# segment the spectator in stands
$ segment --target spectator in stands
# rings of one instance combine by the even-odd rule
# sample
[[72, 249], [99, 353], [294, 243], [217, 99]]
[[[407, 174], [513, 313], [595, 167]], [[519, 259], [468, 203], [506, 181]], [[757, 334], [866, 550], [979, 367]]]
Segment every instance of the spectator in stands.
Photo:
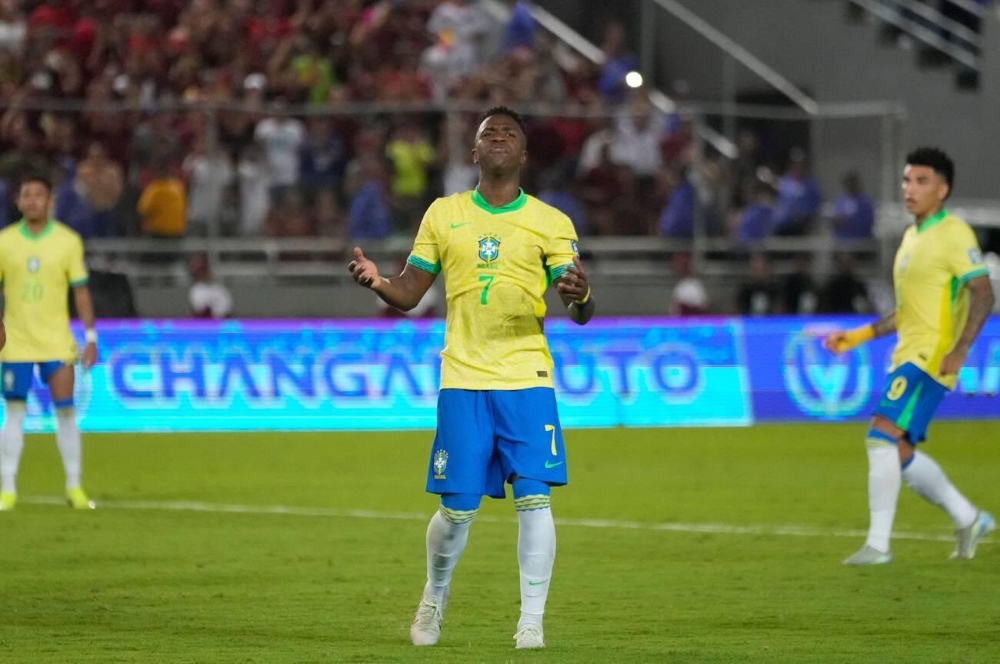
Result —
[[304, 124], [299, 119], [283, 114], [284, 100], [278, 100], [272, 107], [273, 113], [258, 123], [255, 129], [255, 140], [262, 145], [270, 175], [271, 200], [275, 202], [279, 200], [291, 189], [299, 185], [300, 169], [300, 151], [305, 138]]
[[842, 181], [843, 193], [835, 200], [832, 220], [835, 237], [839, 239], [851, 239], [872, 238], [874, 223], [874, 209], [871, 199], [863, 192], [859, 173], [852, 171], [845, 175]]
[[662, 211], [659, 221], [659, 234], [664, 237], [674, 239], [689, 239], [693, 237], [695, 229], [696, 203], [696, 190], [688, 175], [688, 169], [684, 166], [675, 165], [666, 169], [665, 174], [668, 190], [668, 195], [666, 204]]
[[189, 290], [188, 299], [190, 310], [190, 315], [195, 318], [209, 318], [219, 320], [232, 316], [233, 299], [229, 289], [222, 283], [214, 279], [211, 270], [209, 259], [206, 254], [196, 254], [191, 257], [188, 266], [189, 274], [193, 282]]
[[187, 211], [189, 231], [195, 235], [202, 236], [210, 234], [217, 235], [221, 219], [224, 193], [233, 181], [234, 173], [228, 154], [214, 143], [209, 147], [209, 139], [203, 136], [196, 140], [191, 152], [182, 162], [182, 170], [187, 179], [188, 205]]
[[187, 227], [186, 209], [187, 205], [186, 194], [183, 182], [171, 174], [169, 164], [161, 163], [156, 166], [152, 179], [143, 190], [137, 205], [137, 210], [141, 216], [141, 229], [143, 234], [149, 237], [164, 238], [180, 238], [186, 233]]
[[623, 222], [634, 221], [623, 219], [619, 216], [617, 208], [628, 188], [626, 181], [632, 176], [626, 169], [614, 163], [610, 156], [611, 150], [611, 143], [604, 143], [601, 148], [599, 161], [586, 172], [579, 185], [580, 197], [587, 209], [588, 225], [597, 235], [608, 236], [625, 234], [622, 228]]
[[673, 255], [671, 259], [671, 267], [673, 274], [677, 281], [672, 291], [670, 306], [670, 314], [674, 316], [694, 316], [707, 314], [709, 310], [709, 299], [703, 282], [694, 272], [692, 257], [690, 253], [680, 252]]
[[781, 291], [781, 303], [780, 308], [783, 313], [799, 315], [808, 315], [815, 314], [818, 310], [820, 295], [817, 285], [812, 275], [812, 259], [809, 253], [798, 253], [793, 260], [795, 270], [783, 280]]
[[259, 144], [253, 143], [245, 149], [239, 161], [237, 169], [240, 205], [239, 233], [244, 236], [256, 236], [262, 234], [271, 206], [269, 191], [271, 183], [271, 172], [262, 148]]
[[765, 316], [779, 313], [780, 295], [771, 270], [770, 262], [763, 253], [754, 253], [749, 261], [750, 277], [739, 289], [736, 303], [738, 313], [747, 316]]
[[398, 124], [393, 136], [386, 146], [386, 155], [393, 168], [391, 189], [394, 212], [394, 221], [398, 230], [412, 233], [416, 228], [427, 204], [429, 170], [436, 160], [436, 154], [433, 146], [415, 121], [409, 118], [403, 118]]
[[391, 211], [387, 188], [385, 168], [380, 159], [369, 157], [353, 163], [353, 168], [349, 169], [346, 188], [351, 198], [348, 215], [348, 234], [352, 241], [368, 239], [385, 239], [392, 233]]
[[611, 105], [618, 105], [624, 102], [628, 96], [629, 88], [625, 82], [626, 75], [630, 72], [636, 70], [638, 66], [636, 58], [625, 50], [626, 33], [624, 25], [616, 20], [606, 26], [601, 47], [604, 57], [604, 63], [597, 84], [597, 88], [607, 103]]
[[741, 208], [750, 203], [756, 198], [756, 184], [762, 181], [758, 174], [762, 164], [760, 156], [759, 137], [752, 131], [745, 129], [739, 132], [737, 139], [737, 156], [729, 164], [729, 181], [732, 187], [731, 204], [733, 208]]
[[87, 200], [85, 191], [75, 169], [68, 169], [56, 166], [56, 175], [53, 179], [56, 184], [54, 194], [53, 214], [57, 219], [77, 232], [83, 238], [89, 238], [95, 235], [92, 210]]
[[758, 244], [771, 235], [773, 229], [774, 201], [774, 193], [770, 185], [758, 180], [752, 184], [746, 186], [752, 190], [739, 198], [748, 201], [745, 206], [734, 215], [735, 220], [732, 230], [732, 234], [740, 247], [747, 248]]
[[791, 150], [789, 167], [778, 183], [778, 198], [774, 215], [774, 231], [776, 235], [792, 236], [803, 235], [811, 231], [820, 208], [821, 196], [819, 186], [809, 173], [805, 152], [798, 148]]
[[291, 188], [271, 206], [265, 224], [265, 234], [272, 237], [310, 237], [316, 235], [315, 217], [311, 209], [307, 206], [303, 193], [298, 188]]
[[841, 251], [835, 254], [836, 271], [826, 283], [821, 294], [820, 304], [822, 313], [841, 314], [853, 314], [870, 313], [872, 309], [867, 287], [863, 281], [856, 275], [853, 255], [849, 252]]
[[93, 216], [94, 234], [99, 237], [106, 237], [125, 234], [116, 222], [115, 211], [122, 197], [124, 186], [124, 173], [122, 167], [107, 155], [106, 149], [102, 143], [95, 141], [88, 145], [85, 158], [78, 165], [77, 176], [81, 183]]
[[347, 139], [342, 131], [336, 127], [330, 118], [315, 117], [309, 119], [307, 123], [308, 128], [300, 150], [301, 170], [301, 183], [310, 197], [315, 197], [319, 192], [329, 189], [340, 190], [348, 158]]
[[662, 138], [664, 134], [664, 118], [653, 106], [647, 94], [635, 93], [630, 96], [628, 104], [618, 113], [615, 121], [612, 148], [612, 157], [616, 163], [628, 166], [636, 176], [639, 194], [642, 204], [647, 203], [652, 192], [655, 179], [662, 164], [660, 148]]
[[446, 113], [442, 122], [439, 154], [444, 164], [444, 171], [442, 177], [443, 197], [471, 190], [477, 185], [479, 174], [478, 166], [474, 163], [471, 149], [466, 148], [467, 136], [474, 134], [475, 128], [473, 127], [475, 116], [454, 112]]
[[572, 190], [571, 166], [567, 163], [563, 163], [552, 168], [541, 175], [539, 179], [540, 188], [538, 199], [559, 210], [568, 216], [573, 224], [578, 236], [584, 236], [589, 234], [585, 209]]
[[504, 52], [509, 53], [518, 49], [533, 50], [535, 43], [535, 20], [532, 14], [532, 6], [530, 0], [508, 0], [507, 3], [510, 8], [510, 15], [504, 27], [503, 44]]
[[462, 77], [472, 73], [483, 63], [482, 44], [490, 33], [492, 23], [475, 0], [444, 0], [431, 13], [426, 26], [435, 39], [434, 44], [426, 49], [421, 57], [421, 68], [429, 76], [435, 100], [445, 100], [452, 86]]
[[16, 54], [21, 54], [27, 31], [27, 22], [19, 3], [15, 0], [3, 0], [0, 4], [0, 52]]

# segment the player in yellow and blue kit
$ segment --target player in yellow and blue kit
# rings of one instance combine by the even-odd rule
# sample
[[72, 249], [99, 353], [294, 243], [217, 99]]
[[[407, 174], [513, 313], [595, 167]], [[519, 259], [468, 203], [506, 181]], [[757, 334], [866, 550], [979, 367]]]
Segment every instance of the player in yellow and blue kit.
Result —
[[92, 509], [93, 505], [82, 488], [82, 447], [74, 406], [74, 365], [78, 352], [69, 326], [68, 291], [72, 288], [78, 313], [85, 327], [86, 343], [81, 359], [85, 369], [89, 369], [97, 359], [93, 309], [87, 285], [88, 274], [84, 265], [82, 240], [73, 230], [48, 217], [51, 201], [51, 184], [43, 177], [28, 177], [21, 182], [17, 202], [24, 219], [0, 231], [0, 278], [3, 282], [4, 304], [3, 321], [7, 341], [0, 351], [0, 374], [5, 402], [5, 418], [0, 437], [0, 510], [13, 510], [17, 500], [16, 477], [24, 444], [23, 423], [26, 412], [25, 403], [36, 371], [50, 389], [57, 420], [56, 439], [65, 470], [67, 502], [76, 509]]
[[425, 213], [406, 267], [398, 277], [385, 278], [358, 247], [349, 268], [356, 282], [375, 291], [387, 304], [405, 311], [417, 304], [440, 272], [444, 275], [447, 295], [447, 314], [438, 405], [438, 426], [429, 462], [427, 490], [441, 495], [441, 505], [427, 530], [427, 581], [410, 633], [414, 645], [433, 645], [438, 641], [451, 579], [483, 495], [503, 499], [505, 482], [511, 484], [519, 522], [518, 558], [520, 571], [521, 613], [515, 636], [516, 648], [544, 648], [542, 621], [555, 555], [555, 530], [550, 507], [550, 487], [567, 483], [566, 458], [553, 388], [553, 363], [543, 331], [544, 293], [553, 281], [574, 322], [585, 325], [596, 311], [587, 276], [578, 255], [576, 233], [568, 217], [520, 190], [520, 172], [527, 159], [526, 139], [520, 116], [503, 106], [488, 110], [476, 133], [473, 157], [481, 172], [477, 189], [436, 200]]
[[936, 148], [919, 148], [907, 156], [902, 187], [907, 211], [914, 216], [914, 223], [906, 230], [894, 261], [895, 311], [874, 324], [831, 334], [824, 340], [827, 348], [839, 354], [873, 338], [895, 332], [899, 333], [885, 390], [873, 416], [868, 434], [870, 530], [864, 547], [843, 562], [852, 565], [885, 564], [892, 560], [889, 543], [899, 490], [903, 481], [916, 493], [947, 512], [956, 525], [957, 542], [952, 559], [973, 559], [979, 541], [996, 527], [993, 516], [977, 508], [956, 489], [933, 459], [915, 447], [926, 438], [927, 427], [944, 394], [956, 386], [958, 373], [995, 302], [992, 287], [974, 233], [966, 223], [943, 208], [955, 182], [952, 159]]

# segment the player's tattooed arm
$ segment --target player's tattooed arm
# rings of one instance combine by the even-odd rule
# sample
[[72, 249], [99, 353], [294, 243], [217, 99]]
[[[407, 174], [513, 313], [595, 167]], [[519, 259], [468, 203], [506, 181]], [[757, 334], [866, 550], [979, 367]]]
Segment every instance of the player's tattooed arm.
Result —
[[359, 247], [354, 248], [354, 260], [347, 266], [357, 284], [372, 290], [384, 301], [391, 306], [401, 311], [409, 311], [417, 305], [432, 285], [436, 275], [406, 264], [400, 276], [389, 278], [380, 276], [376, 264], [365, 256]]
[[942, 360], [940, 371], [941, 375], [956, 374], [965, 362], [968, 352], [983, 326], [992, 311], [995, 301], [995, 297], [988, 275], [983, 275], [969, 280], [966, 285], [970, 294], [968, 318], [960, 336], [954, 347]]
[[896, 327], [895, 312], [892, 312], [872, 324], [873, 333], [876, 338], [890, 335], [896, 331]]

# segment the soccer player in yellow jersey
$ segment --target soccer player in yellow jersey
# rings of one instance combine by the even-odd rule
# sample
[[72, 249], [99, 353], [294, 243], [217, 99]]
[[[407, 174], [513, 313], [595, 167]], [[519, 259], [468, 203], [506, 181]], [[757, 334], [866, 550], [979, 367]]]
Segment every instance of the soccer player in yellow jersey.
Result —
[[17, 500], [16, 477], [24, 443], [23, 426], [26, 399], [36, 371], [49, 388], [56, 411], [57, 427], [56, 439], [65, 470], [67, 500], [74, 509], [92, 509], [93, 505], [81, 486], [82, 462], [81, 439], [74, 408], [74, 366], [77, 350], [69, 325], [68, 290], [72, 286], [77, 310], [85, 328], [86, 344], [81, 357], [84, 369], [89, 369], [97, 359], [93, 309], [87, 285], [88, 274], [84, 265], [82, 240], [73, 230], [48, 217], [51, 201], [51, 183], [43, 177], [28, 177], [21, 182], [17, 202], [24, 219], [0, 231], [0, 277], [3, 283], [6, 343], [0, 351], [0, 372], [6, 404], [4, 424], [0, 436], [0, 510], [13, 510]]
[[543, 331], [544, 293], [553, 281], [573, 321], [582, 325], [592, 318], [596, 305], [577, 248], [577, 237], [569, 218], [521, 190], [519, 176], [527, 158], [526, 136], [520, 116], [504, 106], [488, 110], [477, 130], [472, 156], [481, 173], [477, 189], [436, 200], [425, 213], [406, 266], [398, 277], [385, 278], [358, 247], [349, 268], [356, 282], [375, 291], [388, 304], [404, 311], [416, 306], [440, 272], [444, 274], [447, 296], [447, 314], [436, 434], [429, 461], [427, 491], [441, 495], [441, 503], [427, 529], [427, 581], [409, 634], [415, 646], [432, 645], [438, 642], [452, 574], [466, 544], [471, 525], [484, 495], [503, 499], [505, 482], [511, 484], [519, 525], [518, 557], [520, 573], [521, 613], [514, 639], [516, 649], [544, 648], [542, 621], [555, 555], [555, 530], [550, 507], [550, 487], [567, 484], [566, 459], [553, 388], [553, 363]]
[[851, 330], [834, 332], [825, 339], [825, 347], [839, 354], [873, 338], [899, 333], [885, 389], [871, 422], [866, 441], [869, 463], [868, 481], [870, 524], [865, 546], [843, 562], [850, 565], [884, 564], [892, 561], [889, 543], [899, 490], [903, 481], [921, 497], [945, 510], [955, 523], [957, 544], [952, 559], [972, 559], [979, 541], [996, 527], [992, 515], [976, 507], [953, 486], [936, 462], [916, 447], [925, 440], [928, 423], [945, 393], [956, 386], [957, 375], [992, 308], [995, 296], [972, 228], [943, 208], [955, 180], [952, 160], [940, 149], [923, 147], [907, 155], [902, 187], [906, 208], [915, 221], [906, 231], [894, 260], [893, 274], [896, 299], [895, 311], [879, 321]]

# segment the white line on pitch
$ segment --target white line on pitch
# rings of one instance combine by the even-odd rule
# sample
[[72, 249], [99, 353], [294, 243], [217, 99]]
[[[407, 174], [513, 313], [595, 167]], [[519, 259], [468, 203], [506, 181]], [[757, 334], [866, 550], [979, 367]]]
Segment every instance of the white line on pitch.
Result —
[[[219, 514], [276, 515], [417, 521], [427, 521], [431, 513], [384, 512], [367, 510], [346, 510], [323, 508], [218, 504], [189, 501], [126, 501], [108, 500], [99, 502], [99, 509], [120, 510], [197, 512]], [[556, 518], [556, 524], [563, 527], [660, 531], [703, 534], [814, 537], [858, 538], [866, 536], [866, 531], [859, 529], [832, 529], [794, 525], [744, 525], [697, 523], [668, 523], [625, 521], [618, 520]], [[953, 541], [954, 535], [905, 532], [893, 532], [893, 539], [929, 541]], [[62, 505], [66, 500], [55, 497], [23, 497], [19, 502], [49, 505]], [[510, 523], [514, 518], [479, 515], [475, 521], [491, 523]]]

